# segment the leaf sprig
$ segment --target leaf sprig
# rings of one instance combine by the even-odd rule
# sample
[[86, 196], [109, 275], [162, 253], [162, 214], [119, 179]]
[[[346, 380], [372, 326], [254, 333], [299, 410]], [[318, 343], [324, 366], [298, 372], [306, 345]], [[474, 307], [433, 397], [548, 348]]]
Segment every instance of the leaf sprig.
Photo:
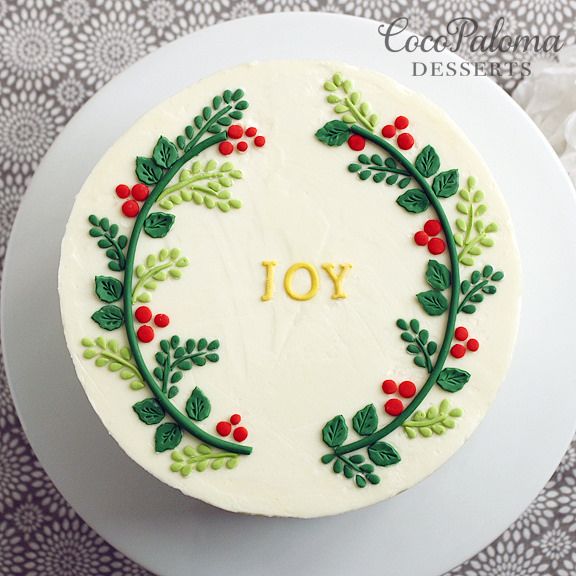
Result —
[[241, 171], [234, 168], [232, 162], [224, 162], [219, 167], [217, 161], [212, 159], [205, 163], [198, 161], [193, 162], [190, 168], [182, 170], [179, 175], [178, 182], [167, 188], [159, 195], [158, 202], [162, 208], [169, 210], [185, 202], [193, 202], [197, 205], [203, 205], [209, 209], [217, 207], [223, 212], [228, 212], [232, 209], [239, 209], [242, 205], [241, 200], [231, 198], [230, 190], [235, 180], [241, 179], [243, 176]]
[[478, 304], [484, 301], [485, 296], [492, 295], [497, 292], [497, 287], [494, 283], [500, 282], [504, 277], [504, 273], [500, 271], [495, 271], [492, 265], [487, 265], [481, 270], [476, 270], [471, 273], [470, 280], [463, 280], [460, 285], [460, 291], [463, 296], [458, 307], [458, 312], [469, 314], [476, 312]]
[[240, 88], [234, 91], [228, 90], [212, 99], [211, 106], [205, 106], [202, 110], [185, 129], [184, 134], [178, 136], [175, 144], [164, 136], [160, 137], [153, 151], [152, 157], [136, 157], [136, 175], [141, 182], [150, 185], [156, 184], [167, 170], [178, 160], [179, 156], [178, 148], [185, 152], [196, 145], [206, 133], [217, 135], [234, 121], [243, 118], [243, 111], [247, 109], [249, 105], [247, 101], [243, 99], [244, 93]]
[[384, 160], [379, 154], [373, 154], [370, 156], [361, 153], [358, 157], [358, 163], [352, 163], [347, 166], [350, 173], [357, 173], [360, 180], [366, 180], [372, 177], [373, 181], [377, 183], [385, 181], [386, 184], [391, 185], [397, 184], [402, 190], [410, 184], [412, 176], [400, 166], [395, 159], [388, 157]]
[[93, 214], [89, 216], [88, 221], [92, 226], [89, 231], [90, 237], [99, 238], [97, 245], [102, 249], [106, 250], [106, 255], [109, 260], [108, 266], [110, 270], [117, 272], [124, 270], [126, 263], [124, 251], [128, 243], [128, 238], [124, 235], [118, 235], [119, 227], [115, 224], [111, 224], [108, 218], [104, 217], [100, 219]]
[[164, 282], [169, 278], [177, 280], [181, 278], [182, 273], [181, 270], [189, 265], [188, 259], [181, 256], [181, 251], [177, 248], [160, 250], [158, 254], [152, 254], [148, 255], [144, 262], [135, 268], [135, 275], [138, 280], [135, 285], [132, 291], [132, 297], [135, 302], [147, 303], [151, 301], [151, 293], [158, 287], [158, 283]]
[[333, 105], [335, 113], [341, 115], [342, 120], [348, 124], [353, 124], [357, 122], [369, 130], [373, 132], [378, 122], [378, 116], [372, 112], [369, 104], [362, 101], [362, 97], [360, 93], [353, 90], [352, 81], [344, 79], [340, 73], [335, 73], [332, 78], [324, 83], [324, 88], [329, 94], [327, 97], [327, 102]]
[[[154, 376], [162, 384], [162, 392], [171, 399], [180, 391], [176, 385], [183, 377], [183, 372], [191, 370], [195, 366], [202, 367], [208, 362], [215, 363], [219, 361], [219, 354], [215, 351], [219, 349], [220, 344], [218, 340], [209, 341], [203, 337], [197, 341], [189, 338], [182, 347], [179, 336], [174, 336], [169, 340], [160, 340], [160, 351], [156, 353], [155, 360], [158, 365], [153, 371]], [[202, 420], [196, 416], [195, 420]]]
[[[400, 456], [393, 446], [385, 442], [375, 442], [367, 447], [367, 455], [370, 462], [366, 462], [366, 456], [358, 452], [350, 456], [337, 453], [335, 449], [342, 445], [347, 439], [349, 430], [343, 415], [338, 415], [327, 422], [322, 431], [322, 437], [325, 444], [334, 450], [322, 456], [321, 460], [325, 465], [333, 462], [332, 471], [337, 474], [343, 473], [344, 477], [348, 479], [354, 479], [357, 487], [363, 488], [369, 484], [379, 484], [380, 478], [375, 472], [375, 466], [386, 467], [400, 462]], [[356, 413], [352, 419], [352, 424], [355, 432], [360, 436], [370, 436], [378, 429], [378, 416], [374, 404], [369, 404]]]
[[95, 365], [100, 368], [107, 367], [109, 371], [117, 373], [122, 380], [130, 381], [129, 387], [133, 390], [139, 390], [144, 388], [143, 378], [135, 364], [132, 361], [132, 354], [130, 348], [126, 346], [120, 346], [116, 340], [112, 339], [107, 341], [102, 337], [98, 337], [93, 339], [85, 337], [81, 340], [81, 344], [85, 349], [82, 356], [86, 359], [94, 359]]
[[397, 327], [402, 330], [401, 339], [407, 343], [406, 350], [409, 354], [414, 355], [413, 361], [416, 366], [424, 368], [430, 373], [433, 367], [432, 360], [432, 356], [436, 353], [438, 346], [436, 342], [429, 339], [429, 331], [421, 328], [418, 319], [413, 319], [408, 322], [403, 319], [397, 319]]
[[210, 467], [212, 470], [233, 469], [238, 465], [238, 454], [223, 452], [215, 450], [204, 444], [200, 444], [197, 446], [185, 446], [182, 451], [178, 450], [173, 451], [171, 455], [172, 463], [169, 469], [173, 472], [178, 473], [183, 477], [189, 476], [193, 471], [202, 472]]
[[474, 190], [476, 182], [473, 177], [468, 177], [466, 188], [459, 190], [460, 201], [456, 204], [457, 211], [465, 217], [456, 219], [456, 227], [459, 231], [454, 237], [455, 242], [461, 249], [458, 255], [459, 263], [468, 266], [473, 266], [475, 262], [474, 258], [482, 254], [482, 249], [491, 247], [495, 244], [492, 235], [498, 231], [498, 225], [493, 222], [486, 225], [481, 218], [487, 211], [487, 206], [484, 202], [485, 196], [481, 190]]
[[450, 402], [445, 399], [441, 401], [438, 407], [432, 406], [426, 411], [416, 411], [411, 419], [402, 424], [404, 430], [409, 439], [415, 439], [419, 435], [425, 438], [428, 438], [434, 435], [442, 435], [447, 430], [455, 428], [455, 419], [461, 417], [463, 413], [460, 408], [450, 408]]

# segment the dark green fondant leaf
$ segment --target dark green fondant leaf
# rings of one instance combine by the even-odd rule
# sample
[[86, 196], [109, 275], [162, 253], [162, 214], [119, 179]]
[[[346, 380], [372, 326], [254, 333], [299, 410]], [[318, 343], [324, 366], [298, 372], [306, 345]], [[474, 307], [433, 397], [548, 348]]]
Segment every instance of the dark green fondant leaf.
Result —
[[440, 290], [445, 290], [451, 286], [451, 273], [447, 267], [439, 262], [434, 260], [429, 260], [426, 275], [426, 280], [431, 287]]
[[146, 219], [144, 225], [144, 230], [149, 237], [156, 238], [162, 238], [166, 236], [170, 230], [175, 220], [175, 215], [161, 212], [156, 212], [150, 214]]
[[377, 442], [368, 448], [368, 454], [371, 461], [375, 464], [383, 467], [395, 464], [401, 461], [401, 457], [395, 448], [391, 445], [385, 442]]
[[157, 429], [155, 435], [155, 448], [156, 452], [162, 452], [176, 448], [182, 440], [182, 431], [178, 425], [172, 422], [161, 424]]
[[366, 436], [372, 434], [377, 428], [378, 422], [378, 418], [375, 406], [372, 403], [357, 412], [353, 418], [353, 428], [359, 435]]
[[152, 425], [160, 423], [163, 419], [165, 415], [165, 411], [164, 410], [156, 398], [148, 398], [133, 405], [133, 409], [136, 413], [141, 421], [148, 425]]
[[123, 294], [123, 285], [121, 281], [114, 277], [102, 276], [95, 276], [95, 290], [96, 294], [100, 300], [106, 303], [112, 303], [121, 299]]
[[468, 382], [471, 376], [468, 372], [460, 369], [452, 368], [444, 368], [438, 377], [437, 384], [445, 391], [453, 393], [462, 389]]
[[439, 174], [433, 179], [432, 188], [437, 197], [444, 198], [449, 198], [457, 192], [459, 184], [459, 174], [457, 169], [452, 169]]
[[102, 328], [109, 331], [119, 328], [124, 324], [124, 314], [121, 308], [112, 304], [110, 304], [103, 307], [92, 315], [91, 318]]
[[429, 201], [425, 193], [420, 189], [410, 189], [397, 198], [397, 203], [409, 212], [414, 213], [420, 213], [426, 210], [429, 206]]
[[348, 435], [348, 428], [344, 418], [342, 415], [338, 415], [328, 422], [324, 427], [322, 431], [323, 440], [329, 447], [333, 448], [341, 445], [346, 439]]
[[201, 421], [205, 419], [209, 416], [211, 409], [211, 405], [209, 400], [199, 388], [195, 387], [191, 395], [186, 404], [186, 412], [191, 419], [197, 421]]
[[425, 177], [431, 177], [437, 172], [440, 166], [440, 160], [435, 150], [431, 145], [426, 145], [416, 158], [415, 165], [416, 169]]
[[349, 127], [345, 122], [338, 120], [331, 120], [316, 132], [315, 136], [322, 142], [330, 146], [340, 146], [346, 142], [351, 132]]
[[143, 157], [137, 157], [136, 162], [136, 175], [140, 181], [146, 184], [156, 184], [163, 174], [162, 168], [155, 163], [154, 159]]
[[153, 159], [157, 165], [163, 168], [169, 168], [178, 158], [178, 152], [176, 146], [165, 137], [161, 135], [153, 151]]
[[448, 308], [448, 302], [444, 295], [439, 290], [431, 290], [417, 294], [417, 298], [426, 313], [432, 316], [437, 316], [443, 314]]

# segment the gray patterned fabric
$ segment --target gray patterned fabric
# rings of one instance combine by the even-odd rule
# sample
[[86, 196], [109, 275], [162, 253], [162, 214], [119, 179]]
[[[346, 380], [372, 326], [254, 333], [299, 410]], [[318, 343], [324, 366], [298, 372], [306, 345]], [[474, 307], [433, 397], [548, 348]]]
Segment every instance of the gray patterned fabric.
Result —
[[[217, 22], [269, 11], [310, 10], [347, 13], [387, 21], [399, 16], [409, 16], [412, 29], [419, 33], [439, 31], [453, 16], [474, 16], [490, 28], [499, 16], [506, 16], [508, 33], [562, 33], [567, 43], [573, 43], [576, 35], [576, 4], [574, 0], [142, 0], [0, 0], [0, 275], [11, 226], [28, 181], [50, 144], [78, 108], [112, 77], [155, 48], [182, 35]], [[121, 555], [84, 524], [53, 486], [33, 454], [14, 411], [0, 355], [0, 575], [57, 576], [146, 575], [150, 574]], [[450, 572], [450, 576], [576, 576], [576, 444], [572, 445], [551, 481], [520, 519], [492, 544], [468, 562]], [[511, 78], [500, 81], [510, 91], [517, 81]]]

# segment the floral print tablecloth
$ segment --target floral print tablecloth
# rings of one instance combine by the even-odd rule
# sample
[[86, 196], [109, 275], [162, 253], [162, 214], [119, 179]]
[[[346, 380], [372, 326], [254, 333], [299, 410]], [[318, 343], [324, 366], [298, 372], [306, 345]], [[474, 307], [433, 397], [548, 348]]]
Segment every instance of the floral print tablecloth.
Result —
[[[225, 20], [271, 11], [308, 10], [346, 13], [386, 21], [407, 15], [412, 29], [420, 33], [438, 32], [455, 16], [474, 16], [488, 29], [503, 15], [509, 33], [562, 34], [567, 44], [573, 44], [576, 36], [576, 0], [141, 0], [0, 0], [0, 272], [1, 276], [8, 237], [21, 198], [34, 171], [52, 141], [79, 107], [112, 77], [153, 49], [189, 32]], [[31, 450], [15, 412], [0, 355], [0, 575], [58, 576], [145, 575], [151, 574], [113, 549], [80, 519], [53, 486]], [[475, 557], [450, 572], [450, 576], [576, 576], [576, 444], [572, 445], [552, 479], [530, 507], [503, 535]], [[514, 89], [517, 78], [499, 79], [505, 89]]]

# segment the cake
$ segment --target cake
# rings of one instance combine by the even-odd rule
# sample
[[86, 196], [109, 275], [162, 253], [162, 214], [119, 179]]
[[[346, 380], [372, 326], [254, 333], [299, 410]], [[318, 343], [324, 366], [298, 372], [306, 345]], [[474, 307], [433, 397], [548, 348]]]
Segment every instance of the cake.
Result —
[[104, 426], [128, 455], [160, 481], [190, 496], [231, 511], [272, 516], [318, 517], [363, 507], [399, 494], [432, 473], [463, 445], [484, 417], [504, 378], [512, 355], [520, 308], [520, 266], [510, 216], [501, 193], [480, 155], [448, 115], [425, 98], [379, 73], [335, 62], [283, 61], [248, 64], [222, 71], [187, 88], [144, 115], [102, 157], [78, 193], [62, 242], [59, 289], [65, 337], [81, 384]]

